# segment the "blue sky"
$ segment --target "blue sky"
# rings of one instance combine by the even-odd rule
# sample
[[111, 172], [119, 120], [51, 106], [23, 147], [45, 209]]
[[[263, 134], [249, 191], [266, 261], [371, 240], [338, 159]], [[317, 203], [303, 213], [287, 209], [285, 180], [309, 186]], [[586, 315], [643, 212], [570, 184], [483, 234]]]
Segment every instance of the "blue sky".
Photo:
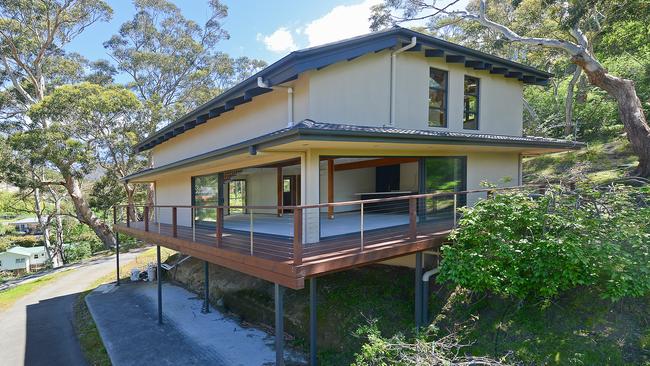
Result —
[[[271, 63], [293, 50], [330, 42], [369, 32], [368, 23], [369, 7], [382, 0], [329, 0], [307, 1], [274, 0], [270, 1], [252, 0], [221, 0], [228, 8], [228, 15], [223, 21], [224, 28], [230, 33], [230, 39], [221, 42], [218, 49], [235, 57], [244, 56], [259, 58]], [[66, 47], [68, 51], [77, 52], [92, 60], [109, 57], [101, 44], [119, 31], [120, 24], [132, 18], [135, 11], [131, 1], [127, 0], [107, 0], [114, 12], [111, 22], [98, 23], [89, 28]], [[209, 14], [207, 0], [173, 0], [185, 16], [203, 25]], [[459, 5], [463, 6], [470, 0], [462, 0]]]

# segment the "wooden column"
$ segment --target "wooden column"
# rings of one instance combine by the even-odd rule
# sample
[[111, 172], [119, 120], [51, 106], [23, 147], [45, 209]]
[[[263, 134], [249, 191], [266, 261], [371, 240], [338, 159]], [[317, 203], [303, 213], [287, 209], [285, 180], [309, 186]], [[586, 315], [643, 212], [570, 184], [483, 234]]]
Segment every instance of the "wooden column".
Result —
[[[282, 206], [283, 204], [283, 172], [282, 167], [277, 167], [277, 206]], [[277, 213], [278, 217], [283, 215], [283, 209], [280, 207], [278, 207]]]
[[216, 246], [219, 247], [222, 245], [223, 235], [223, 228], [224, 212], [224, 208], [222, 207], [218, 207], [216, 213]]
[[172, 235], [173, 237], [177, 237], [177, 207], [172, 207]]
[[303, 222], [302, 217], [302, 208], [294, 208], [294, 230], [293, 247], [293, 251], [294, 265], [298, 265], [302, 264], [302, 238], [303, 240], [302, 226]]
[[412, 197], [410, 198], [409, 199], [409, 233], [411, 240], [415, 240], [417, 236], [417, 199]]
[[[328, 175], [327, 180], [328, 184], [327, 191], [327, 197], [328, 203], [334, 203], [334, 159], [329, 158], [328, 161]], [[333, 220], [334, 216], [334, 206], [328, 206], [328, 218]]]
[[149, 230], [149, 206], [145, 206], [143, 209], [144, 221], [144, 229], [147, 233]]

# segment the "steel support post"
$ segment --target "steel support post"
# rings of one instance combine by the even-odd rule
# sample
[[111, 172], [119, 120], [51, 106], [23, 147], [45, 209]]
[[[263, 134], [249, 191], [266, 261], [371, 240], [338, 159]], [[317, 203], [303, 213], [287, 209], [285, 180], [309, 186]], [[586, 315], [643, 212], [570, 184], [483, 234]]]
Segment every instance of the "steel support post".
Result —
[[161, 248], [158, 244], [157, 249], [157, 271], [156, 275], [157, 285], [158, 310], [158, 323], [161, 324], [163, 323], [162, 314], [162, 278], [161, 255]]
[[205, 260], [204, 265], [204, 300], [203, 305], [201, 311], [202, 313], [206, 314], [210, 312], [209, 307], [209, 262]]
[[275, 286], [274, 296], [275, 300], [275, 340], [276, 362], [276, 366], [284, 366], [284, 328], [283, 317], [284, 313], [283, 304], [283, 300], [284, 288], [280, 285], [276, 283]]
[[116, 286], [120, 286], [120, 267], [119, 256], [120, 252], [119, 249], [120, 247], [119, 234], [116, 230], [115, 234], [116, 246]]
[[310, 279], [310, 322], [309, 326], [310, 348], [310, 366], [317, 366], [317, 281], [315, 277]]
[[422, 315], [422, 252], [416, 252], [415, 255], [416, 259], [415, 268], [415, 317], [416, 331], [418, 331], [421, 325]]

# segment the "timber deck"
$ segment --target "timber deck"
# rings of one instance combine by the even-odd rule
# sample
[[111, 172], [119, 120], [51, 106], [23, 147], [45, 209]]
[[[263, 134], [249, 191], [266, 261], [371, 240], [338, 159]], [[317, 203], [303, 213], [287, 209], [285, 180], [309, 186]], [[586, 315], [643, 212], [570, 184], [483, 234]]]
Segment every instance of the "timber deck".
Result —
[[116, 231], [136, 238], [150, 244], [163, 246], [206, 261], [295, 289], [304, 288], [304, 279], [386, 260], [393, 258], [439, 247], [445, 240], [452, 226], [452, 220], [438, 219], [417, 224], [417, 230], [415, 236], [407, 225], [369, 231], [365, 231], [362, 238], [360, 233], [354, 233], [325, 238], [316, 243], [303, 244], [300, 263], [295, 262], [293, 238], [257, 233], [253, 232], [252, 239], [249, 232], [223, 230], [221, 242], [217, 243], [217, 230], [200, 227], [176, 226], [175, 236], [172, 225], [150, 222], [146, 231], [144, 222], [131, 222], [129, 226], [125, 224], [115, 224]]

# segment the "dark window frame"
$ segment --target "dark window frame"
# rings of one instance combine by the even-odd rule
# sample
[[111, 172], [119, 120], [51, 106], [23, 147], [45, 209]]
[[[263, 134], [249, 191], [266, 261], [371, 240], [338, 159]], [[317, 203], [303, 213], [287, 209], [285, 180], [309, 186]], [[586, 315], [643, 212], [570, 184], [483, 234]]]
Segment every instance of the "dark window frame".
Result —
[[[464, 75], [463, 86], [463, 122], [462, 120], [464, 130], [479, 130], [480, 126], [480, 88], [481, 82], [480, 78], [473, 76], [468, 75]], [[468, 111], [465, 99], [468, 96], [474, 96], [476, 99], [476, 110], [473, 112], [475, 116], [475, 127], [471, 128], [466, 127], [468, 116], [472, 111]], [[476, 93], [467, 93], [466, 86], [468, 79], [473, 79], [476, 83]]]
[[[444, 74], [444, 84], [442, 88], [433, 88], [429, 85], [428, 89], [429, 93], [428, 118], [428, 126], [436, 128], [448, 128], [448, 97], [449, 73], [448, 71], [432, 67], [429, 67], [429, 79], [431, 79], [431, 75], [432, 71], [440, 72]], [[441, 126], [435, 126], [430, 123], [432, 123], [429, 117], [432, 107], [430, 106], [431, 102], [430, 93], [432, 90], [444, 92], [443, 103], [443, 108], [433, 108], [434, 109], [442, 112], [444, 117]]]

